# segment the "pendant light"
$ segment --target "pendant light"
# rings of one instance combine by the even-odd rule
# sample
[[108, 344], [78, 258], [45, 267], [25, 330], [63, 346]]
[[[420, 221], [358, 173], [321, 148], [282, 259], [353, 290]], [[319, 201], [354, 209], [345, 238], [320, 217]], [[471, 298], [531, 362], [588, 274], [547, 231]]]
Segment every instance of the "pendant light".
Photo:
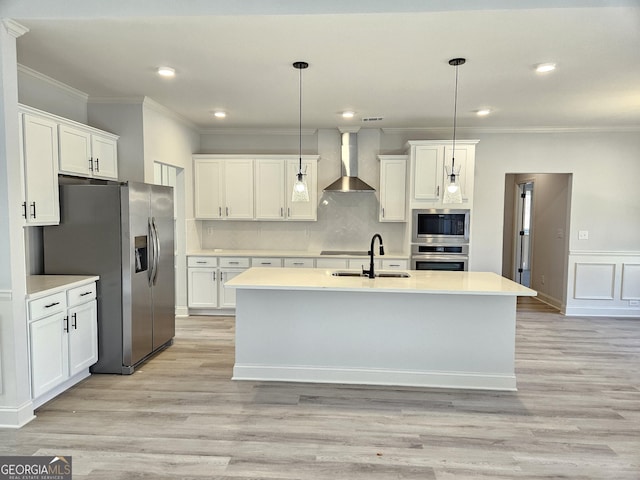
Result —
[[292, 195], [292, 202], [309, 202], [309, 193], [306, 181], [305, 181], [304, 177], [306, 173], [302, 171], [302, 149], [301, 145], [302, 141], [302, 70], [308, 68], [308, 62], [298, 61], [293, 63], [293, 67], [299, 70], [299, 166], [294, 185]]
[[466, 62], [466, 58], [455, 58], [450, 60], [449, 59], [449, 64], [455, 67], [455, 84], [454, 107], [453, 133], [452, 148], [452, 161], [451, 166], [445, 165], [446, 174], [450, 182], [444, 190], [444, 194], [443, 203], [463, 203], [461, 189], [458, 181], [460, 174], [460, 165], [456, 166], [455, 163], [455, 147], [456, 137], [457, 115], [458, 80], [458, 67]]

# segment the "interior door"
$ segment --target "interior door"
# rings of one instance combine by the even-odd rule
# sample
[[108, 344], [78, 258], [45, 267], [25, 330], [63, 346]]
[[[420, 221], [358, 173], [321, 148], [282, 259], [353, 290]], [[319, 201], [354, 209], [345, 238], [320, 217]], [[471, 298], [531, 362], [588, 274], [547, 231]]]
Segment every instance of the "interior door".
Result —
[[530, 287], [531, 279], [531, 250], [532, 216], [533, 182], [518, 184], [519, 190], [519, 195], [517, 219], [518, 223], [517, 227], [516, 250], [516, 260], [515, 264], [516, 270], [514, 277], [517, 282], [525, 286]]

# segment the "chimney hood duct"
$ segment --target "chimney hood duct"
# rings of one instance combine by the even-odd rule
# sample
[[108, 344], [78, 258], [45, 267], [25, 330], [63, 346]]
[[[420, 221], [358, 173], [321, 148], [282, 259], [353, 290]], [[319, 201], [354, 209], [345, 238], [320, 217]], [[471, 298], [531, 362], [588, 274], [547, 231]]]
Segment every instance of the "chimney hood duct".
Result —
[[341, 177], [325, 188], [324, 191], [335, 192], [373, 192], [376, 190], [358, 177], [357, 138], [357, 133], [348, 131], [342, 131]]

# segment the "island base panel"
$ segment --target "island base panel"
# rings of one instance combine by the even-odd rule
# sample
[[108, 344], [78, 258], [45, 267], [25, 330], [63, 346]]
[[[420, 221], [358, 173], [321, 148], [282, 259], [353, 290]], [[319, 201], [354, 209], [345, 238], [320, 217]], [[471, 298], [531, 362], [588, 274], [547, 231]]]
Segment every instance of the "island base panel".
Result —
[[253, 289], [239, 288], [237, 292], [236, 331], [236, 359], [233, 376], [235, 380], [258, 380], [393, 385], [455, 388], [516, 390], [514, 366], [516, 297], [501, 295], [463, 295], [303, 290]]

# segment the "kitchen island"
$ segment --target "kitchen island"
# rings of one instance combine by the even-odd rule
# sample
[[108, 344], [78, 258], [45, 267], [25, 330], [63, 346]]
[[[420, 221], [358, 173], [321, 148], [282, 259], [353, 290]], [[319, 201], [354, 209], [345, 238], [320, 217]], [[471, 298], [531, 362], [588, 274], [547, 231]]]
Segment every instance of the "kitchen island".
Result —
[[331, 269], [251, 268], [230, 281], [228, 285], [236, 288], [236, 356], [233, 374], [234, 380], [287, 381], [389, 385], [474, 389], [517, 390], [514, 367], [516, 296], [535, 296], [536, 292], [493, 273], [471, 272], [408, 271], [410, 278], [384, 277], [334, 276]]

